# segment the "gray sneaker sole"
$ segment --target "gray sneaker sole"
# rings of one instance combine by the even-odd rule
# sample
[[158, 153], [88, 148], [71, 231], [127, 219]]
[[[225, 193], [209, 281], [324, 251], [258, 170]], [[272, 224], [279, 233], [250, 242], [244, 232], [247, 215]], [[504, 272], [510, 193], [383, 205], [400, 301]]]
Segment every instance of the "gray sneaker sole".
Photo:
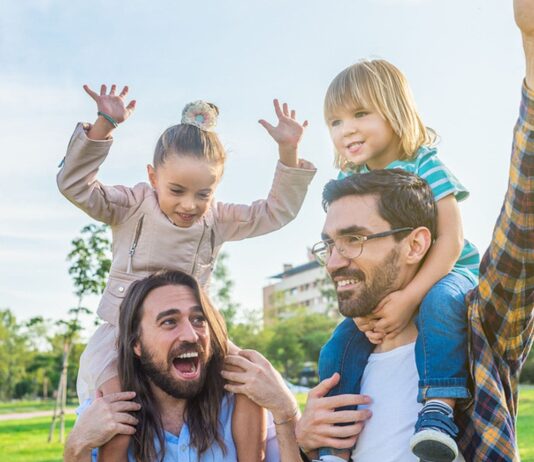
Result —
[[422, 462], [453, 462], [456, 458], [458, 454], [457, 446], [454, 440], [447, 434], [434, 430], [423, 430], [413, 435], [410, 441], [410, 446], [414, 455], [420, 458]]

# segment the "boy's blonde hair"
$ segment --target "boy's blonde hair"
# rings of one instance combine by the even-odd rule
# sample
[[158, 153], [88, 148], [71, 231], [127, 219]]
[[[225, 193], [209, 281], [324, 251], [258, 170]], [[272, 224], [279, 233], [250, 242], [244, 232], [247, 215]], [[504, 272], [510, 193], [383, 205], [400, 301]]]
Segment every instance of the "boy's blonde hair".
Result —
[[[394, 132], [400, 139], [400, 151], [399, 159], [409, 159], [415, 156], [418, 149], [423, 145], [434, 145], [438, 139], [435, 132], [424, 125], [417, 111], [413, 97], [406, 78], [397, 67], [385, 60], [377, 59], [375, 60], [363, 60], [348, 67], [338, 74], [330, 84], [325, 96], [324, 107], [324, 114], [327, 121], [333, 117], [340, 108], [351, 111], [360, 108], [366, 108], [376, 110], [391, 126]], [[342, 170], [347, 169], [347, 160], [336, 151], [334, 165]]]

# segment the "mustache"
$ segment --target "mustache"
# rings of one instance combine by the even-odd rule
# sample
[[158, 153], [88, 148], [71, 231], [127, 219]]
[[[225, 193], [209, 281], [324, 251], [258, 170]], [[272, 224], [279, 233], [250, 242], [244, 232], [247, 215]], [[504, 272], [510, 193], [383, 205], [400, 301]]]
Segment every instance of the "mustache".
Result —
[[355, 278], [353, 279], [358, 279], [363, 281], [365, 280], [365, 276], [363, 272], [359, 270], [351, 270], [346, 268], [342, 268], [337, 270], [330, 274], [331, 279], [334, 280], [335, 278], [342, 277], [350, 279]]
[[178, 345], [169, 351], [168, 357], [168, 361], [171, 362], [174, 358], [183, 354], [190, 353], [198, 353], [200, 359], [205, 359], [205, 351], [202, 345], [195, 343], [187, 342], [183, 342], [179, 345]]

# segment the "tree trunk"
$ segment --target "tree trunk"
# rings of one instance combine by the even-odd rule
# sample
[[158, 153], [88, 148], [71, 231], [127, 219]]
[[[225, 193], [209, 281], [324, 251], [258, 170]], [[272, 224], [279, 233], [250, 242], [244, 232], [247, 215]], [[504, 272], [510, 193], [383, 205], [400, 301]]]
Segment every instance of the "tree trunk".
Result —
[[57, 419], [60, 418], [60, 442], [64, 443], [64, 419], [66, 399], [67, 383], [67, 373], [71, 339], [67, 337], [64, 343], [64, 347], [62, 363], [62, 369], [58, 386], [55, 406], [52, 420], [48, 440], [51, 443]]

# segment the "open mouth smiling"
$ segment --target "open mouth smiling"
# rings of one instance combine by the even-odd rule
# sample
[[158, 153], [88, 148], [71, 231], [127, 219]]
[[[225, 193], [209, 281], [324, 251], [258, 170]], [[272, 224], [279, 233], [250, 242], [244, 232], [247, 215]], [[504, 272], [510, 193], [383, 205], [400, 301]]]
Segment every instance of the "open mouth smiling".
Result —
[[358, 152], [363, 145], [365, 143], [362, 141], [356, 141], [349, 143], [346, 147], [346, 149], [351, 153], [353, 153]]
[[188, 222], [193, 221], [194, 217], [195, 219], [196, 214], [189, 214], [181, 213], [177, 213], [178, 216], [184, 221]]
[[200, 357], [198, 352], [187, 352], [174, 357], [172, 360], [172, 364], [175, 370], [181, 378], [188, 380], [194, 379], [198, 377], [200, 373]]

